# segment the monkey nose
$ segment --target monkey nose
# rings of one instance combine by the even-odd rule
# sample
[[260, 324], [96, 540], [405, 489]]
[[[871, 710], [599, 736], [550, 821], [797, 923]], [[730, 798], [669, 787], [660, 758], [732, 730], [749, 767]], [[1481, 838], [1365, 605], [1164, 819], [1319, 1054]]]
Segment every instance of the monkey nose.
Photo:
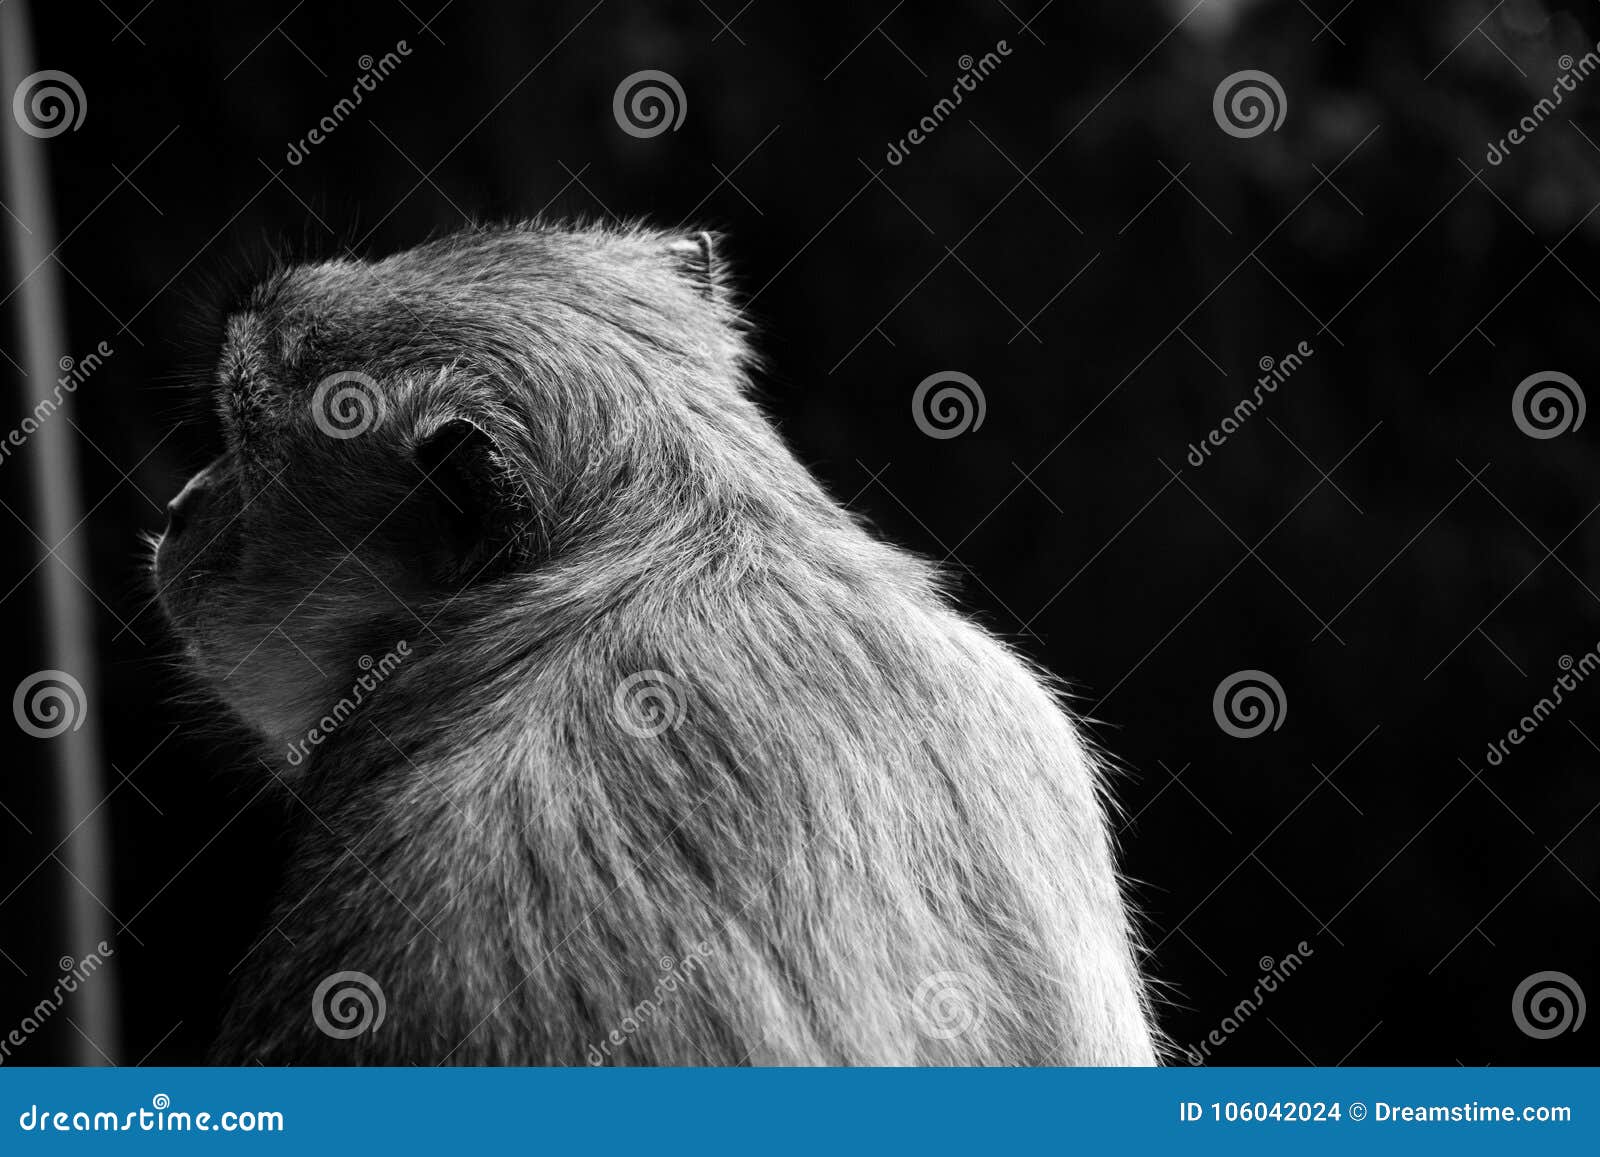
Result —
[[169, 501], [165, 507], [167, 518], [165, 534], [169, 536], [175, 536], [180, 535], [187, 524], [187, 518], [180, 497]]
[[190, 479], [177, 496], [166, 504], [167, 523], [166, 534], [172, 536], [181, 534], [200, 505], [204, 502], [209, 484], [218, 463], [214, 462]]

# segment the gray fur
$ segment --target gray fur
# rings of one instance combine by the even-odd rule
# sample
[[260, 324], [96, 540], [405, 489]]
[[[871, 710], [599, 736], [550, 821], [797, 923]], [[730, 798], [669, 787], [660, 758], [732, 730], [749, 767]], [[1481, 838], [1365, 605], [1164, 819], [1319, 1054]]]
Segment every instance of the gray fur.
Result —
[[[161, 544], [156, 580], [196, 671], [268, 741], [263, 761], [287, 791], [298, 834], [273, 924], [243, 965], [215, 1058], [231, 1063], [1150, 1064], [1156, 1051], [1107, 829], [1099, 766], [1044, 676], [953, 608], [928, 565], [872, 537], [812, 480], [747, 394], [752, 360], [708, 236], [530, 225], [454, 235], [370, 264], [347, 261], [289, 268], [267, 279], [229, 320], [217, 387], [230, 447], [186, 497], [187, 529]], [[412, 457], [432, 433], [453, 420], [485, 435], [456, 464], [493, 512], [479, 544], [450, 545], [451, 508]], [[308, 410], [318, 380], [355, 369], [382, 387], [384, 421], [348, 441], [323, 436]], [[360, 970], [381, 986], [388, 1012], [379, 1030], [337, 1040], [316, 1026], [311, 1000], [326, 976]], [[283, 753], [350, 690], [361, 654], [378, 657], [406, 639], [412, 654], [296, 768]], [[645, 739], [625, 728], [617, 688], [641, 671], [665, 672], [677, 688], [677, 725]]]

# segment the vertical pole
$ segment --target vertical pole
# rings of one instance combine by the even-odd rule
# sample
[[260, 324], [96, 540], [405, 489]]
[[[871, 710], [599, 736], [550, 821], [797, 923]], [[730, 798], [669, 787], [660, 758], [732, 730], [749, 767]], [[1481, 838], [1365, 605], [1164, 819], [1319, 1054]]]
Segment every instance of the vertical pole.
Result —
[[[81, 723], [49, 738], [20, 739], [46, 745], [56, 781], [59, 831], [66, 841], [57, 851], [67, 869], [60, 876], [68, 942], [49, 956], [54, 971], [61, 956], [81, 959], [115, 934], [101, 900], [109, 895], [108, 831], [104, 809], [96, 810], [104, 795], [98, 716], [100, 708], [90, 595], [73, 575], [89, 576], [85, 531], [71, 534], [81, 515], [74, 428], [67, 420], [73, 398], [69, 391], [16, 455], [30, 461], [33, 530], [55, 549], [41, 566], [47, 668], [66, 672], [82, 686]], [[59, 272], [50, 257], [56, 237], [46, 169], [48, 142], [23, 131], [13, 113], [13, 99], [34, 67], [26, 0], [7, 0], [0, 9], [0, 143], [10, 215], [0, 218], [11, 233], [11, 281], [17, 285], [19, 347], [27, 377], [23, 382], [24, 413], [32, 413], [42, 400], [56, 398], [60, 359], [68, 355]], [[82, 1033], [71, 1038], [77, 1064], [102, 1064], [118, 1055], [119, 1029], [114, 973], [108, 970], [81, 983], [66, 1010]], [[0, 726], [18, 725], [0, 714]]]

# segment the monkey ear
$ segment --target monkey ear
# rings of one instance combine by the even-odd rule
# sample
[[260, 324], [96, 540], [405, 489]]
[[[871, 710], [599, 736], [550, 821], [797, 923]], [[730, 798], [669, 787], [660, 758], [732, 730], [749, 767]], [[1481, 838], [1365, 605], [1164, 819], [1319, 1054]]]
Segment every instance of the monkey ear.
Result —
[[453, 549], [456, 565], [451, 569], [470, 577], [495, 569], [490, 562], [510, 563], [527, 528], [528, 505], [495, 442], [479, 425], [466, 419], [453, 418], [429, 431], [415, 447], [416, 464], [428, 481], [420, 488], [433, 498], [447, 532], [447, 544]]
[[694, 235], [670, 242], [668, 249], [681, 273], [691, 280], [708, 299], [715, 300], [720, 296], [722, 288], [721, 271], [716, 253], [717, 239], [711, 232], [702, 231]]

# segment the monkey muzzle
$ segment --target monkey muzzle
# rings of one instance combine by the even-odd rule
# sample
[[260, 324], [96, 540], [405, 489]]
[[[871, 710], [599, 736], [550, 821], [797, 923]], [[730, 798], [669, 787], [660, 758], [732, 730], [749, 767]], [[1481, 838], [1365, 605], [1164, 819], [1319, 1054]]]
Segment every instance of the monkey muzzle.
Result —
[[191, 477], [176, 497], [169, 501], [166, 506], [167, 522], [163, 538], [174, 538], [180, 535], [192, 524], [214, 488], [215, 481], [222, 459], [218, 458]]

